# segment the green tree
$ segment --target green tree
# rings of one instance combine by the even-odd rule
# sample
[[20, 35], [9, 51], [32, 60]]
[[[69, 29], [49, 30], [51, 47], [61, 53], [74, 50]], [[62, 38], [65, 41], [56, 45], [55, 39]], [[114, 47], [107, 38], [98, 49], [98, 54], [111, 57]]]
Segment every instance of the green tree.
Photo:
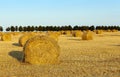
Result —
[[15, 31], [18, 31], [18, 26], [15, 26]]
[[23, 28], [24, 33], [26, 30], [27, 32], [27, 27], [25, 25]]
[[0, 27], [0, 31], [3, 31], [3, 27], [1, 25]]
[[10, 31], [10, 27], [8, 27], [7, 26], [6, 31]]
[[29, 26], [27, 26], [27, 31], [31, 31], [31, 27]]
[[30, 31], [34, 31], [35, 29], [35, 27], [33, 25], [30, 29]]
[[13, 33], [15, 31], [15, 27], [13, 26], [12, 25], [10, 29]]
[[20, 32], [23, 31], [23, 27], [21, 26], [19, 26], [19, 30]]
[[96, 30], [95, 29], [94, 25], [93, 25], [89, 27], [89, 30], [94, 31], [92, 30]]

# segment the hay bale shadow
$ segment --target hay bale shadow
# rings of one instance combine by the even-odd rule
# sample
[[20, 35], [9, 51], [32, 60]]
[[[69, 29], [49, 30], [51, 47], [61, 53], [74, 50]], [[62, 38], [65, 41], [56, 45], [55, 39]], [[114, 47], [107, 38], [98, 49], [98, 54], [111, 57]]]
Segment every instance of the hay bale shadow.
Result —
[[120, 46], [120, 45], [114, 45], [116, 46]]
[[81, 39], [67, 39], [70, 40], [77, 41], [81, 41]]
[[21, 47], [19, 43], [13, 43], [12, 45], [16, 46]]
[[120, 44], [116, 45], [110, 45], [113, 46], [120, 46]]
[[24, 53], [20, 51], [12, 51], [8, 53], [10, 54], [9, 55], [16, 59], [20, 62], [23, 62], [24, 60]]
[[103, 60], [106, 62], [120, 62], [120, 57], [116, 58], [112, 58], [108, 60]]
[[120, 36], [120, 35], [109, 35], [112, 36]]

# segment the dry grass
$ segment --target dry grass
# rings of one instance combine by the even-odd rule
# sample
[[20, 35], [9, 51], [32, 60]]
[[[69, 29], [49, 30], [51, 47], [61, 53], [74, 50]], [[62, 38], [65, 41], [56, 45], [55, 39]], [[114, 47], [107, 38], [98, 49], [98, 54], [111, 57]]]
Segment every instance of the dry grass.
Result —
[[58, 58], [60, 54], [60, 49], [56, 41], [53, 39], [46, 36], [36, 36], [32, 38], [27, 41], [24, 47], [25, 58], [25, 62], [27, 62], [31, 64], [41, 65], [44, 64], [54, 64], [58, 63]]
[[[59, 39], [58, 43], [60, 46], [61, 50], [60, 57], [61, 63], [58, 65], [42, 65], [40, 66], [36, 65], [32, 65], [24, 63], [21, 63], [21, 56], [23, 56], [22, 52], [23, 50], [23, 48], [15, 45], [13, 45], [13, 43], [17, 43], [17, 41], [10, 42], [6, 42], [0, 41], [0, 77], [120, 77], [120, 32], [105, 32], [101, 35], [103, 35], [103, 37], [99, 37], [99, 35], [95, 34], [94, 36], [94, 40], [88, 41], [83, 41], [81, 38], [77, 37], [67, 37], [63, 35], [59, 37]], [[19, 39], [19, 37], [16, 37], [16, 39]]]

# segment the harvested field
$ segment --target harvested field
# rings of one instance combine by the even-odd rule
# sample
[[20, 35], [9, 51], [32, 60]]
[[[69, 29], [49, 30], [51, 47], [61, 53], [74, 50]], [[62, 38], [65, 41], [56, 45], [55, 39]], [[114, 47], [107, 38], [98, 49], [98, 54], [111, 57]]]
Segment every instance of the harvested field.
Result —
[[21, 62], [23, 54], [23, 47], [20, 47], [18, 43], [19, 37], [21, 36], [17, 36], [11, 37], [15, 39], [11, 41], [0, 41], [0, 77], [120, 77], [120, 32], [104, 32], [101, 34], [94, 34], [93, 38], [95, 39], [91, 40], [82, 40], [82, 38], [80, 37], [72, 37], [65, 35], [61, 35], [59, 38], [58, 43], [61, 49], [60, 56], [61, 63], [57, 65], [33, 65]]

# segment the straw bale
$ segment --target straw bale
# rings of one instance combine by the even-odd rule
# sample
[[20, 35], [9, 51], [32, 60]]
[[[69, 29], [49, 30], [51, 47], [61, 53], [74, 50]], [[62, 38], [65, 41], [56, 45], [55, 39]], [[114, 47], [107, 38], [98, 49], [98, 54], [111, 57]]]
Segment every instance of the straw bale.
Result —
[[54, 40], [58, 42], [60, 34], [57, 32], [51, 32], [47, 33], [47, 37], [48, 35], [49, 37], [54, 39]]
[[81, 37], [82, 35], [82, 31], [73, 31], [72, 34], [74, 37]]
[[55, 64], [59, 63], [58, 56], [59, 58], [60, 53], [60, 49], [57, 43], [57, 42], [50, 38], [46, 36], [36, 36], [32, 38], [27, 41], [24, 47], [24, 52], [25, 56], [24, 57], [24, 61], [31, 64], [41, 65], [44, 64], [42, 65], [47, 64]]
[[83, 40], [93, 40], [93, 33], [90, 31], [86, 31], [88, 32], [83, 32], [82, 39]]
[[103, 31], [101, 30], [96, 30], [96, 34], [102, 34]]
[[3, 35], [2, 33], [1, 40], [4, 41], [11, 41], [12, 39], [12, 38], [11, 34], [5, 33]]
[[19, 42], [20, 46], [24, 46], [27, 40], [33, 37], [34, 36], [36, 35], [34, 34], [25, 34], [19, 38]]

